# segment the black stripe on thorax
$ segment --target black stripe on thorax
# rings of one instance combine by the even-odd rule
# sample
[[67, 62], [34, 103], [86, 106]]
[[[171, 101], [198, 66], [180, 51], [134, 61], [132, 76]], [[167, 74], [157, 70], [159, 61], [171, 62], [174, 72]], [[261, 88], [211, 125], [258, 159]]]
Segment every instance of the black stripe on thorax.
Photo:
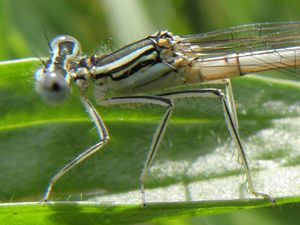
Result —
[[124, 79], [131, 76], [132, 75], [136, 73], [141, 69], [146, 67], [147, 66], [156, 64], [157, 60], [146, 60], [144, 61], [143, 61], [133, 67], [128, 70], [127, 70], [121, 75], [115, 77], [114, 78], [112, 73], [111, 75], [111, 79], [116, 81]]
[[[103, 73], [97, 74], [95, 75], [95, 79], [108, 76], [112, 78], [110, 79], [116, 80], [120, 80], [128, 77], [139, 71], [141, 69], [147, 66], [152, 65], [160, 61], [161, 61], [157, 54], [156, 53], [155, 58], [148, 59], [143, 60], [143, 58], [148, 56], [149, 55], [153, 54], [153, 49], [146, 51], [139, 55], [133, 60], [130, 61], [125, 64], [121, 64], [117, 67], [116, 67], [112, 70], [111, 70], [107, 73]], [[115, 75], [120, 72], [122, 73], [119, 75]]]
[[[147, 66], [152, 65], [160, 61], [159, 53], [154, 42], [150, 39], [146, 38], [132, 44], [128, 45], [123, 48], [103, 57], [94, 59], [93, 66], [98, 67], [101, 71], [101, 67], [105, 72], [95, 74], [93, 78], [98, 79], [102, 77], [110, 77], [114, 80], [121, 80], [126, 78], [132, 75], [137, 72], [141, 69]], [[112, 67], [112, 69], [106, 69]], [[128, 61], [125, 60], [128, 58]]]
[[146, 38], [128, 45], [122, 48], [107, 55], [105, 55], [99, 58], [95, 59], [93, 65], [97, 67], [100, 66], [106, 65], [116, 61], [137, 50], [146, 46], [152, 45], [154, 50], [156, 47], [153, 41], [148, 38]]

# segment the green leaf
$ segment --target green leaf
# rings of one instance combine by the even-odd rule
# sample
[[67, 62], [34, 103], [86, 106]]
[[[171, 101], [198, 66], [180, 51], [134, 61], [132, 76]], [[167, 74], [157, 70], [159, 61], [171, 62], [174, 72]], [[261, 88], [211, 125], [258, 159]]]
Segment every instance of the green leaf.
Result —
[[69, 202], [71, 203], [61, 203], [49, 204], [43, 207], [42, 205], [29, 203], [27, 204], [11, 204], [1, 205], [0, 210], [0, 222], [8, 224], [60, 224], [132, 224], [150, 221], [162, 221], [167, 218], [174, 218], [201, 215], [209, 215], [219, 213], [229, 212], [234, 210], [245, 209], [250, 209], [259, 206], [266, 206], [271, 205], [260, 200], [256, 200], [246, 201], [241, 200], [237, 201], [201, 202], [177, 203], [153, 203], [145, 207], [137, 205], [119, 205], [117, 206], [83, 202], [79, 203]]
[[[272, 205], [269, 201], [255, 199], [245, 188], [243, 175], [236, 161], [234, 148], [228, 134], [225, 122], [222, 118], [222, 106], [217, 99], [184, 99], [176, 101], [176, 108], [165, 138], [145, 183], [148, 207], [144, 209], [140, 206], [139, 178], [151, 139], [161, 116], [165, 109], [157, 106], [130, 105], [122, 107], [116, 106], [107, 108], [96, 106], [108, 127], [111, 138], [107, 146], [64, 176], [54, 187], [51, 200], [55, 201], [80, 200], [89, 200], [90, 205], [71, 202], [62, 204], [54, 203], [45, 207], [35, 204], [21, 204], [16, 202], [39, 201], [52, 175], [86, 148], [97, 142], [98, 138], [93, 125], [80, 103], [75, 86], [69, 98], [62, 105], [52, 106], [44, 104], [40, 99], [34, 88], [34, 72], [41, 64], [37, 59], [19, 60], [0, 63], [0, 172], [0, 199], [3, 203], [0, 207], [0, 220], [9, 220], [13, 223], [36, 220], [44, 224], [54, 224], [69, 217], [76, 221], [96, 221], [101, 217], [105, 218], [106, 224], [117, 223], [120, 218], [133, 222], [145, 222], [161, 218], [185, 215], [206, 215], [247, 208], [261, 207]], [[238, 109], [239, 125], [257, 190], [278, 198], [277, 204], [299, 202], [299, 139], [299, 104], [300, 86], [297, 82], [265, 77], [249, 76], [232, 80]]]

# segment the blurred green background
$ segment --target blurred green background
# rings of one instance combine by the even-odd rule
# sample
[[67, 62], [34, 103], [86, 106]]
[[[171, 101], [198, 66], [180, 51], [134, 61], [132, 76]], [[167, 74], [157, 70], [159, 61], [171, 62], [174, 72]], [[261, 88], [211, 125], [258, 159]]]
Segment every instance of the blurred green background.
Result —
[[[97, 52], [103, 48], [113, 49], [159, 30], [169, 30], [176, 34], [184, 34], [197, 33], [249, 23], [300, 20], [300, 1], [294, 0], [162, 0], [90, 0], [86, 1], [78, 0], [0, 0], [0, 60], [6, 60], [49, 55], [45, 32], [50, 39], [60, 34], [68, 34], [74, 36], [82, 43], [84, 51], [88, 54]], [[298, 205], [288, 205], [275, 209], [264, 209], [231, 213], [203, 218], [191, 218], [168, 221], [164, 224], [244, 224], [296, 224], [299, 218], [298, 213], [300, 209]]]
[[298, 20], [300, 16], [300, 2], [295, 0], [221, 0], [147, 0], [90, 0], [86, 1], [78, 0], [23, 0], [0, 0], [0, 60], [47, 55], [47, 44], [44, 29], [50, 39], [60, 34], [71, 34], [80, 40], [86, 53], [91, 53], [99, 50], [100, 46], [117, 47], [160, 30], [169, 30], [176, 34], [184, 34], [197, 33], [249, 23]]

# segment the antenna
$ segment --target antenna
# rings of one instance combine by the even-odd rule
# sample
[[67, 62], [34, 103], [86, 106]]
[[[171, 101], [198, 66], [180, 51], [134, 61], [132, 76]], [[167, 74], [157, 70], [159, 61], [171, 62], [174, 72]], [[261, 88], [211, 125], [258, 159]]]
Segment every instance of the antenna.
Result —
[[53, 52], [53, 50], [51, 46], [49, 38], [47, 33], [46, 30], [45, 26], [44, 25], [42, 26], [44, 35], [46, 39], [51, 52]]

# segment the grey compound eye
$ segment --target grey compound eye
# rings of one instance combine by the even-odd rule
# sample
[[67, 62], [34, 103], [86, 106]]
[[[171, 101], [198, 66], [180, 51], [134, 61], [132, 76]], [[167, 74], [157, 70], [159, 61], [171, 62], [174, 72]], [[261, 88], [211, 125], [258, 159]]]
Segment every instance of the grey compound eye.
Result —
[[35, 74], [36, 82], [36, 88], [42, 99], [46, 102], [50, 104], [57, 104], [61, 102], [67, 97], [70, 92], [70, 88], [68, 82], [64, 79], [66, 71], [62, 70], [57, 70], [50, 72], [44, 72], [43, 69], [38, 69]]

